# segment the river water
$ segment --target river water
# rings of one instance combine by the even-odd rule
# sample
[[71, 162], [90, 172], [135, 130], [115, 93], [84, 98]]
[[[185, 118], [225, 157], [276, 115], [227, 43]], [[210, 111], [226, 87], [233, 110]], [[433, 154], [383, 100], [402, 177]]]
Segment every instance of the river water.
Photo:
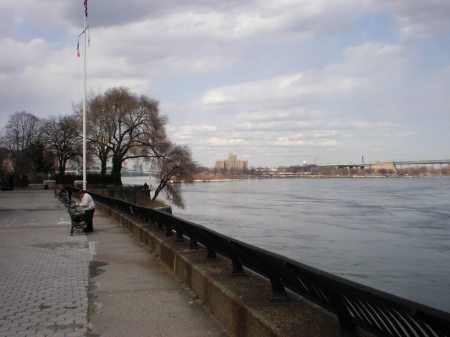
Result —
[[[183, 194], [186, 204], [185, 210], [173, 207], [174, 214], [240, 240], [294, 259], [298, 261], [372, 287], [434, 307], [450, 312], [450, 178], [361, 178], [347, 179], [341, 178], [309, 179], [288, 178], [284, 179], [253, 179], [224, 182], [195, 183], [183, 186]], [[143, 178], [123, 178], [124, 183], [144, 183]]]

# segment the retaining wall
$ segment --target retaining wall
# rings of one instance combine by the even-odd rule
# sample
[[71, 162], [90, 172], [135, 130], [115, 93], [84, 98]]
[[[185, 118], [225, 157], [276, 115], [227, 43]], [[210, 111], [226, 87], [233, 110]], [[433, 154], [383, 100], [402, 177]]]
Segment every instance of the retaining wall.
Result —
[[[270, 282], [264, 278], [246, 269], [246, 276], [232, 276], [231, 261], [219, 255], [217, 260], [212, 261], [207, 259], [206, 249], [189, 249], [189, 239], [182, 242], [175, 242], [175, 236], [165, 236], [165, 231], [158, 230], [157, 226], [143, 222], [128, 215], [119, 212], [97, 202], [96, 207], [119, 222], [155, 253], [166, 266], [170, 268], [181, 281], [186, 284], [214, 316], [223, 329], [233, 336], [242, 337], [273, 337], [277, 336], [290, 337], [329, 337], [340, 336], [338, 324], [336, 316], [293, 293], [288, 292], [289, 301], [275, 302], [270, 300], [271, 292]], [[362, 335], [367, 335], [361, 331]]]

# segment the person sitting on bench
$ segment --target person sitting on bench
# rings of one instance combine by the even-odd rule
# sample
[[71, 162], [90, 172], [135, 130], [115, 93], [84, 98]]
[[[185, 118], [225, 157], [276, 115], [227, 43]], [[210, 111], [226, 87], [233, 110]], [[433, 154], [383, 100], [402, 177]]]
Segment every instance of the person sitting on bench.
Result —
[[87, 193], [83, 190], [80, 190], [79, 194], [81, 201], [80, 203], [76, 203], [76, 206], [80, 207], [85, 212], [86, 228], [85, 232], [93, 232], [93, 218], [95, 210], [95, 204], [93, 198]]

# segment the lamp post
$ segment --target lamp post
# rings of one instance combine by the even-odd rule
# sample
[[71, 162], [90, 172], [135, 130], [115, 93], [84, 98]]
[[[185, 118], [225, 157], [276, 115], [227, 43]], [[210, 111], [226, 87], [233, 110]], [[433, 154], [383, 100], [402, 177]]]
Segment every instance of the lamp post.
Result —
[[84, 47], [83, 74], [83, 123], [82, 121], [83, 127], [83, 157], [82, 169], [83, 179], [82, 177], [83, 185], [83, 190], [85, 190], [87, 185], [86, 170], [86, 78], [87, 50], [87, 43], [86, 32], [89, 27], [90, 26], [86, 26], [86, 14], [84, 17], [83, 31], [79, 34], [78, 39], [84, 34]]

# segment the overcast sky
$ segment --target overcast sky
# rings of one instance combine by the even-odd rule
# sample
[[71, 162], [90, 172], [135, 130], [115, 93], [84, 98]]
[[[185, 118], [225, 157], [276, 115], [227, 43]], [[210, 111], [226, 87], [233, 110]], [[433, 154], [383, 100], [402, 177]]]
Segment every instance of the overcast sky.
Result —
[[[190, 145], [195, 161], [212, 168], [216, 160], [226, 159], [231, 151], [252, 166], [275, 166], [299, 164], [305, 161], [318, 164], [360, 162], [363, 155], [365, 162], [450, 158], [450, 0], [283, 0], [271, 1], [249, 0], [146, 0], [89, 0], [88, 15], [91, 42], [87, 52], [88, 92], [99, 93], [116, 86], [126, 86], [139, 95], [143, 94], [160, 101], [161, 112], [169, 117], [168, 132], [173, 142]], [[0, 125], [4, 125], [13, 112], [25, 110], [39, 117], [72, 113], [72, 104], [82, 100], [82, 59], [76, 56], [78, 35], [82, 29], [84, 11], [83, 0], [0, 0]]]

